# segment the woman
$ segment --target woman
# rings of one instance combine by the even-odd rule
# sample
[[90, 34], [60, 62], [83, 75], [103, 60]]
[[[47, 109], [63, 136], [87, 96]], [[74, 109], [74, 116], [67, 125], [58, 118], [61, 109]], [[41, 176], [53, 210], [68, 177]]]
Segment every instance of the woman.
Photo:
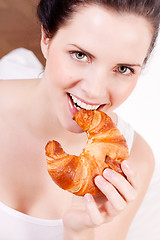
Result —
[[[41, 0], [38, 9], [38, 15], [41, 22], [42, 30], [41, 48], [46, 60], [45, 70], [42, 79], [1, 81], [0, 86], [0, 95], [1, 119], [0, 123], [1, 135], [0, 144], [1, 148], [0, 165], [1, 172], [0, 190], [1, 202], [0, 215], [3, 220], [1, 224], [0, 239], [63, 239], [67, 240], [90, 239], [125, 239], [130, 225], [143, 199], [151, 178], [154, 168], [154, 161], [151, 149], [138, 133], [134, 133], [131, 127], [121, 120], [113, 112], [118, 106], [124, 102], [134, 89], [141, 72], [153, 48], [157, 36], [160, 18], [160, 1], [129, 1], [119, 0], [115, 1], [85, 0], [77, 1], [67, 0], [63, 1]], [[105, 196], [103, 199], [96, 199], [88, 193], [83, 197], [76, 197], [69, 193], [62, 190], [52, 181], [47, 172], [44, 152], [44, 148], [47, 142], [52, 139], [59, 141], [69, 153], [79, 154], [85, 145], [86, 136], [73, 120], [73, 116], [77, 110], [77, 105], [81, 108], [99, 108], [110, 116], [124, 134], [130, 150], [130, 161], [124, 161], [121, 166], [126, 178], [108, 169], [103, 175], [95, 177], [95, 184]]]

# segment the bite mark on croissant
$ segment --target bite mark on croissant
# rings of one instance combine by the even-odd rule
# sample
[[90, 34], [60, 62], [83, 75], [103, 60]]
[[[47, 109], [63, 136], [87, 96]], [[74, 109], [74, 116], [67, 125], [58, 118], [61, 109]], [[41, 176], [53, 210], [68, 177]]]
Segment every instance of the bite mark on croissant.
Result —
[[74, 119], [83, 130], [87, 133], [88, 139], [87, 143], [81, 154], [78, 156], [72, 155], [65, 153], [63, 149], [60, 144], [56, 141], [49, 141], [45, 147], [48, 171], [54, 182], [60, 187], [76, 195], [82, 196], [87, 193], [91, 193], [92, 195], [99, 194], [100, 192], [94, 183], [94, 178], [98, 175], [102, 175], [105, 168], [110, 168], [119, 173], [123, 175], [121, 168], [121, 162], [129, 157], [129, 153], [126, 141], [124, 137], [108, 115], [103, 112], [96, 110], [86, 110], [82, 109], [75, 114]]

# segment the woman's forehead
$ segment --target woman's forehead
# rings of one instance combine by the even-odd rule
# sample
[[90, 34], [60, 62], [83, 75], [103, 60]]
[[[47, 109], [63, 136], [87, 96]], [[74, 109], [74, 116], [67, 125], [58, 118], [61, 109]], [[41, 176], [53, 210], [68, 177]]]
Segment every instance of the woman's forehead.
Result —
[[97, 6], [88, 6], [80, 9], [79, 11], [75, 13], [72, 19], [66, 26], [59, 29], [59, 41], [77, 44], [84, 47], [86, 49], [91, 49], [91, 53], [99, 45], [99, 51], [105, 51], [109, 46], [113, 47], [119, 51], [124, 48], [129, 50], [134, 47], [138, 51], [142, 48], [146, 52], [150, 45], [152, 38], [151, 24], [144, 18], [136, 15], [124, 13], [125, 14], [119, 14], [105, 8]]
[[131, 37], [134, 35], [138, 37], [141, 33], [144, 37], [144, 33], [151, 36], [152, 38], [152, 27], [150, 22], [143, 17], [134, 14], [124, 13], [118, 13], [109, 9], [104, 8], [97, 5], [89, 5], [86, 7], [81, 7], [77, 12], [73, 14], [73, 16], [66, 26], [63, 27], [59, 29], [59, 30], [63, 29], [70, 34], [75, 33], [79, 36], [83, 33], [82, 37], [85, 37], [90, 34], [95, 34], [103, 38], [111, 33], [115, 32], [115, 36], [121, 35], [121, 38], [125, 33], [125, 36]]

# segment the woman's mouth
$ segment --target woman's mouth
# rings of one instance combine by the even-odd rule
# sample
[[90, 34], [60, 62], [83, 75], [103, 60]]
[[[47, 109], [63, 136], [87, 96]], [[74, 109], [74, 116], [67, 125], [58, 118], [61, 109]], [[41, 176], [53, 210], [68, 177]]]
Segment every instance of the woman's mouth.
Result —
[[99, 110], [103, 107], [104, 107], [105, 104], [99, 105], [101, 104], [97, 105], [99, 104], [92, 104], [84, 102], [79, 99], [71, 94], [68, 93], [67, 95], [68, 95], [69, 104], [69, 108], [72, 114], [72, 115], [76, 115], [74, 114], [81, 109], [81, 108], [87, 110]]
[[70, 94], [69, 93], [70, 98], [71, 98], [75, 108], [78, 110], [80, 110], [82, 108], [86, 110], [97, 110], [100, 106], [101, 105], [86, 104], [86, 103], [81, 101], [81, 100]]

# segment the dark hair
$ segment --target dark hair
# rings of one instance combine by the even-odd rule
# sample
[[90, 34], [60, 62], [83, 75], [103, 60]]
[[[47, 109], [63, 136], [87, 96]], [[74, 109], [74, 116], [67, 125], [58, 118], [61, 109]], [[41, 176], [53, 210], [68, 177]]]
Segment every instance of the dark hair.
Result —
[[68, 20], [72, 19], [73, 14], [78, 11], [79, 7], [96, 4], [104, 7], [109, 8], [119, 13], [126, 12], [135, 14], [143, 17], [147, 19], [151, 23], [153, 30], [153, 37], [148, 54], [148, 57], [154, 47], [156, 39], [158, 34], [160, 21], [160, 0], [40, 0], [37, 10], [37, 12], [39, 19], [47, 37], [51, 38], [55, 35], [59, 28], [68, 23]]

